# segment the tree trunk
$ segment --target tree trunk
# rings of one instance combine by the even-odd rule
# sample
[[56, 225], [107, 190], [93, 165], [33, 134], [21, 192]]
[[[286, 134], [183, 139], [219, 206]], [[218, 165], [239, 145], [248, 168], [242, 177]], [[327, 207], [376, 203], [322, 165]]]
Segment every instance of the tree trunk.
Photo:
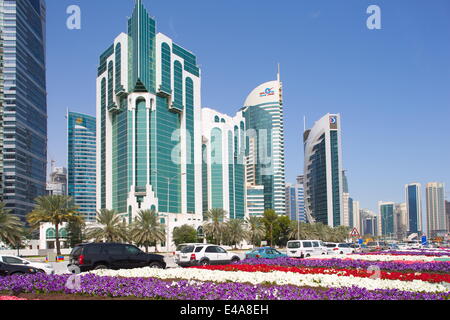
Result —
[[146, 253], [148, 253], [148, 245], [145, 246]]
[[57, 252], [57, 256], [60, 256], [61, 254], [59, 239], [59, 225], [57, 222], [55, 225], [55, 244]]

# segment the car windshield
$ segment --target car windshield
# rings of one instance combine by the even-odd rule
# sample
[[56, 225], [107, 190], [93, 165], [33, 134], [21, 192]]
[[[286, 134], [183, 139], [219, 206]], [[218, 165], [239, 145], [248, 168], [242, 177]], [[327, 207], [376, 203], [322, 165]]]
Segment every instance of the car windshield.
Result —
[[350, 248], [350, 245], [348, 244], [339, 244], [339, 247], [342, 248]]
[[185, 246], [181, 251], [181, 253], [191, 253], [193, 252], [195, 247], [193, 246]]
[[325, 246], [329, 248], [332, 248], [336, 247], [336, 244], [330, 243], [326, 243]]
[[300, 248], [300, 242], [288, 242], [288, 248], [291, 249], [295, 249]]
[[371, 242], [367, 243], [367, 246], [377, 246], [377, 243], [375, 242]]
[[176, 249], [176, 251], [180, 251], [180, 252], [188, 245], [186, 245], [182, 244], [184, 245], [178, 245]]
[[82, 246], [78, 246], [76, 247], [72, 250], [71, 255], [76, 256], [80, 255], [83, 247]]

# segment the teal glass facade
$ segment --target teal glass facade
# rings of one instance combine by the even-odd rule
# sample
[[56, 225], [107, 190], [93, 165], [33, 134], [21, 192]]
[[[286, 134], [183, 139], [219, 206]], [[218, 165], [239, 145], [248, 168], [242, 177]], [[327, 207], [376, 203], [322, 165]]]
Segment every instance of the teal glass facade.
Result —
[[395, 205], [393, 204], [385, 204], [380, 206], [381, 221], [382, 229], [382, 235], [385, 236], [390, 236], [394, 234], [394, 219]]
[[83, 216], [86, 222], [95, 222], [96, 216], [96, 119], [95, 117], [79, 113], [69, 112], [68, 117], [68, 195], [72, 197], [75, 203], [79, 208], [80, 215]]

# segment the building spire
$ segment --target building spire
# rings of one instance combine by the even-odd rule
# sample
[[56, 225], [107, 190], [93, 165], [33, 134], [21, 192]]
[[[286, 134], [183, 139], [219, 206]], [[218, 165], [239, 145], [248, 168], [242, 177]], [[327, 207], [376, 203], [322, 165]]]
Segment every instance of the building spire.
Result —
[[278, 66], [277, 79], [278, 82], [281, 82], [281, 76], [280, 67], [280, 63], [278, 63]]

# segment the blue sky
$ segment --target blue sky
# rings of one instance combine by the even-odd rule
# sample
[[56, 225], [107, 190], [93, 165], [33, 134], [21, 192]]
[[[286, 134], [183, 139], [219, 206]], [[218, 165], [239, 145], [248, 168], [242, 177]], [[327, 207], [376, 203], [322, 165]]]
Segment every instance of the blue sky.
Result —
[[[171, 0], [144, 0], [145, 5], [157, 22], [157, 29], [185, 48], [195, 53], [202, 70], [202, 104], [232, 115], [242, 106], [247, 95], [258, 85], [276, 78], [277, 63], [281, 64], [285, 104], [286, 174], [288, 182], [295, 182], [295, 177], [303, 171], [303, 147], [301, 139], [304, 115], [309, 127], [326, 113], [342, 113], [344, 166], [347, 171], [351, 196], [360, 201], [362, 207], [376, 210], [378, 200], [404, 202], [404, 184], [411, 182], [443, 181], [450, 192], [450, 26], [450, 2], [446, 0], [370, 0], [281, 0], [276, 2], [264, 0], [197, 0], [193, 1]], [[55, 159], [58, 165], [66, 165], [67, 157], [66, 126], [64, 118], [67, 109], [95, 115], [95, 82], [99, 56], [120, 32], [126, 32], [127, 16], [131, 15], [135, 0], [47, 0], [47, 76], [49, 127], [49, 159]], [[366, 26], [368, 5], [381, 6], [382, 30], [369, 30]], [[66, 29], [67, 7], [74, 4], [81, 6], [81, 30]]]

